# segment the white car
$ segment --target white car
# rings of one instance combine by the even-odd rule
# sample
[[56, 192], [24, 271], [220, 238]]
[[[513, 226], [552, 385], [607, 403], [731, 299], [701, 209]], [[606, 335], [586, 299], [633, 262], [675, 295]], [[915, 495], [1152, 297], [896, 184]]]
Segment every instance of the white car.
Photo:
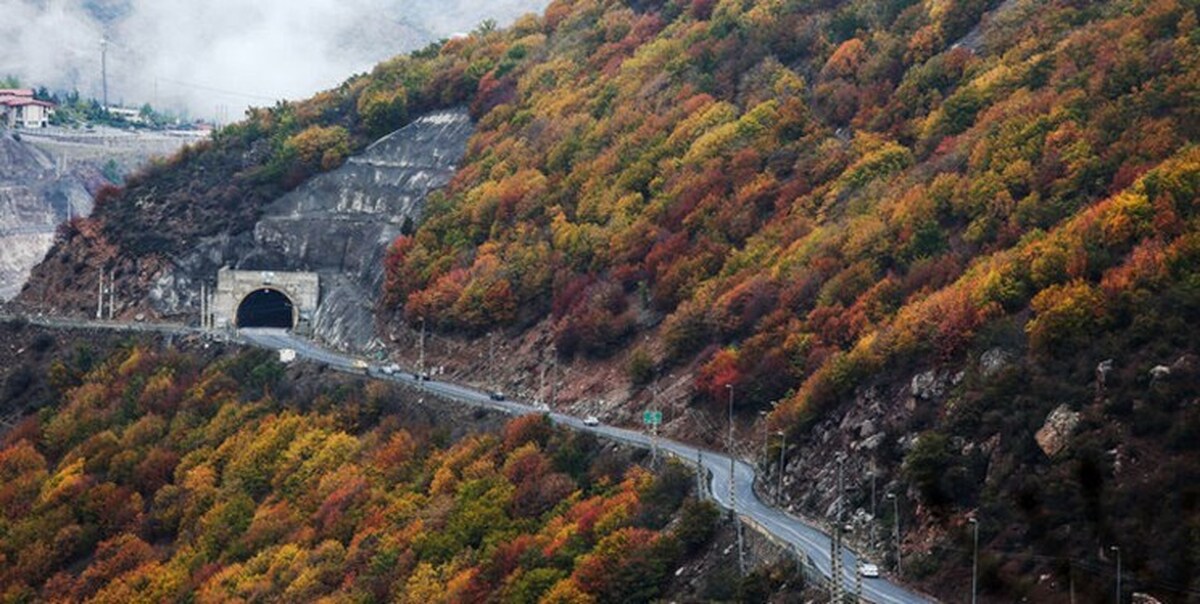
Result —
[[864, 563], [859, 566], [859, 571], [862, 577], [869, 578], [878, 578], [880, 575], [880, 569], [876, 564]]
[[380, 368], [382, 372], [387, 375], [394, 375], [400, 371], [400, 368], [397, 364], [393, 363]]
[[598, 426], [600, 423], [599, 419], [594, 415], [590, 415], [585, 417], [583, 421], [584, 425], [589, 426]]

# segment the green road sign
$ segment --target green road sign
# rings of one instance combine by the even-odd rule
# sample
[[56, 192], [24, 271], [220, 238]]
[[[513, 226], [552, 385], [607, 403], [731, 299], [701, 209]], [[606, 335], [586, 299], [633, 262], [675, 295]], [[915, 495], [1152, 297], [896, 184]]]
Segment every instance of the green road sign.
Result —
[[648, 425], [661, 425], [662, 421], [662, 411], [644, 411], [643, 416], [643, 422]]

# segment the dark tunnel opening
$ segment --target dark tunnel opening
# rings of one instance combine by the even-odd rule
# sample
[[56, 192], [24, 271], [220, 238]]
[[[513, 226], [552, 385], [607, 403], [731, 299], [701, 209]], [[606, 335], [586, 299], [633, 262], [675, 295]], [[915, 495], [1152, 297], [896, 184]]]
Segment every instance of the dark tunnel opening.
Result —
[[255, 291], [246, 296], [238, 307], [236, 324], [238, 328], [249, 328], [258, 327], [290, 329], [294, 327], [294, 306], [292, 302], [285, 294], [273, 289], [264, 288]]

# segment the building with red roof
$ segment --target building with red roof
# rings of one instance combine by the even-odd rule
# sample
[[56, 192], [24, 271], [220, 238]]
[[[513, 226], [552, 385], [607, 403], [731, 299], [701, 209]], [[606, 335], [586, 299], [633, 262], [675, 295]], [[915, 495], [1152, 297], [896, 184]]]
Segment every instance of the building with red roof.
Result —
[[0, 123], [10, 128], [42, 128], [48, 126], [50, 116], [56, 106], [52, 103], [36, 99], [32, 89], [0, 89]]

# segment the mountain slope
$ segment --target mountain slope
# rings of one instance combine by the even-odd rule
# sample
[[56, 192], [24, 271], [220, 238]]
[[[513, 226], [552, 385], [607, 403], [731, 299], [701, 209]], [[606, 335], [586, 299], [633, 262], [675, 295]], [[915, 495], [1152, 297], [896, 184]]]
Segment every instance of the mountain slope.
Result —
[[0, 432], [0, 595], [10, 601], [227, 601], [232, 599], [438, 602], [541, 601], [601, 602], [642, 601], [688, 587], [673, 579], [678, 563], [701, 563], [720, 519], [715, 506], [686, 497], [694, 480], [681, 464], [669, 464], [656, 476], [633, 463], [636, 454], [551, 425], [547, 417], [534, 415], [502, 423], [495, 416], [417, 402], [418, 394], [299, 367], [285, 368], [264, 351], [214, 355], [215, 346], [124, 347], [108, 356], [81, 344], [74, 355], [51, 351], [55, 339], [42, 333], [41, 352], [59, 353], [45, 377], [29, 369], [18, 374], [53, 393], [44, 411]]
[[[1196, 472], [1197, 338], [1200, 165], [1200, 31], [1194, 2], [853, 2], [831, 5], [782, 1], [580, 2], [553, 3], [540, 19], [524, 19], [505, 31], [483, 31], [392, 62], [308, 102], [259, 111], [213, 143], [101, 202], [97, 220], [105, 242], [127, 258], [166, 257], [204, 231], [242, 230], [269, 200], [422, 109], [469, 102], [478, 127], [455, 179], [428, 204], [426, 221], [391, 247], [382, 302], [412, 325], [422, 316], [445, 333], [469, 338], [500, 327], [531, 340], [549, 332], [561, 357], [628, 363], [629, 396], [671, 370], [691, 375], [691, 418], [719, 417], [730, 400], [743, 426], [769, 410], [768, 430], [784, 430], [793, 456], [787, 491], [808, 512], [829, 513], [832, 453], [847, 450], [860, 489], [852, 502], [865, 508], [869, 466], [905, 499], [906, 553], [920, 562], [909, 569], [932, 589], [952, 591], [970, 564], [961, 547], [967, 513], [980, 513], [988, 559], [985, 591], [997, 597], [1063, 598], [1066, 568], [1109, 568], [1105, 546], [1118, 542], [1133, 559], [1130, 582], [1160, 594], [1199, 588], [1191, 570], [1200, 562]], [[1068, 418], [1054, 446], [1041, 446], [1037, 434], [1059, 405]], [[1079, 588], [1099, 593], [1109, 576], [1097, 570]], [[1163, 470], [1151, 477], [1128, 472], [1131, 458]], [[58, 254], [77, 253], [91, 244], [85, 238], [63, 242]], [[1025, 580], [1038, 572], [1056, 579], [1053, 584]]]

